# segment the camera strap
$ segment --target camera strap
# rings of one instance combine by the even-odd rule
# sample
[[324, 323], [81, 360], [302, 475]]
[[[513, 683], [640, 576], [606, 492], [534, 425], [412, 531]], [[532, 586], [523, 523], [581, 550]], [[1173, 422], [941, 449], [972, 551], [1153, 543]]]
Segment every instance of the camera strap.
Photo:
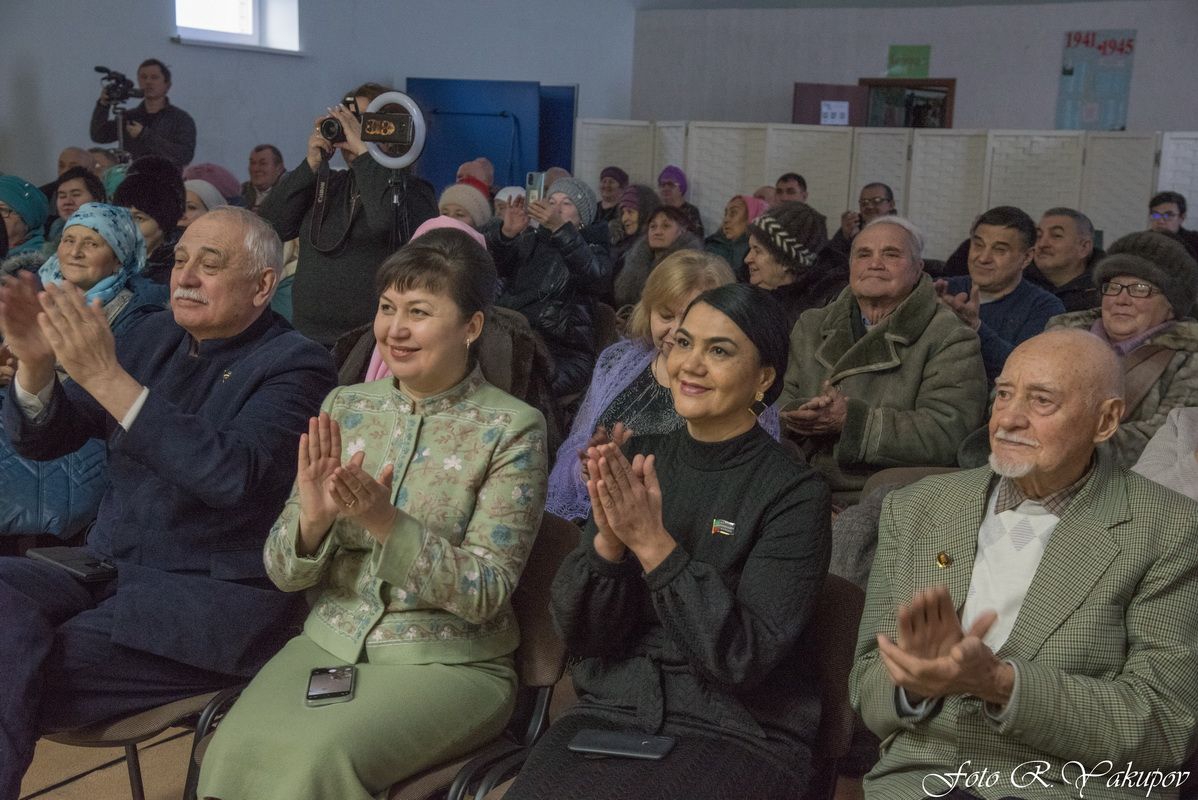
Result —
[[313, 205], [312, 218], [309, 236], [312, 245], [319, 253], [330, 254], [339, 249], [346, 241], [358, 207], [359, 195], [352, 170], [347, 170], [349, 183], [349, 199], [347, 221], [344, 229], [330, 245], [322, 243], [322, 230], [329, 211], [330, 203], [329, 193], [331, 177], [331, 170], [327, 159], [322, 159], [316, 171], [317, 182], [316, 197]]

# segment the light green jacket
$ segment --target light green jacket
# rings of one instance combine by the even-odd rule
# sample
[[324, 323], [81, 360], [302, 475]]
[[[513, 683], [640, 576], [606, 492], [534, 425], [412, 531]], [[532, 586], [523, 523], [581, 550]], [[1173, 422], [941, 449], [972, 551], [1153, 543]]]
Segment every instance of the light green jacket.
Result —
[[[959, 615], [968, 591], [992, 473], [989, 467], [928, 478], [888, 495], [882, 509], [877, 556], [872, 569], [850, 683], [851, 699], [869, 728], [883, 740], [881, 758], [864, 782], [867, 798], [923, 798], [923, 786], [938, 794], [947, 784], [924, 776], [965, 770], [998, 772], [994, 786], [970, 786], [967, 790], [988, 800], [1009, 796], [1034, 800], [1078, 797], [1076, 766], [1061, 772], [1072, 761], [1091, 771], [1110, 770], [1084, 785], [1085, 799], [1146, 797], [1144, 788], [1119, 790], [1106, 785], [1118, 769], [1174, 771], [1194, 747], [1198, 697], [1198, 504], [1114, 464], [1109, 454], [1100, 454], [1092, 476], [1064, 513], [1048, 543], [1010, 635], [996, 655], [1015, 664], [1018, 682], [1004, 721], [994, 722], [975, 696], [950, 696], [922, 722], [898, 716], [894, 684], [878, 653], [876, 637], [880, 632], [896, 640], [895, 610], [923, 589], [946, 583]], [[1050, 765], [1041, 777], [1052, 787], [1022, 786], [1028, 766], [1038, 761]], [[1176, 797], [1176, 790], [1156, 788], [1151, 798]], [[941, 552], [952, 561], [942, 568]]]
[[400, 510], [389, 538], [380, 546], [358, 523], [339, 517], [313, 556], [297, 556], [299, 504], [295, 489], [265, 544], [265, 563], [271, 579], [284, 591], [320, 590], [303, 629], [318, 645], [348, 662], [359, 661], [364, 645], [370, 661], [378, 663], [462, 663], [493, 659], [514, 652], [520, 634], [510, 601], [539, 527], [545, 499], [547, 461], [544, 419], [539, 412], [488, 383], [477, 369], [461, 383], [444, 393], [415, 402], [395, 388], [391, 379], [336, 388], [321, 406], [340, 424], [344, 460], [364, 449], [364, 470], [376, 476], [388, 462], [395, 465], [392, 501]]
[[826, 307], [805, 311], [792, 331], [789, 363], [778, 408], [785, 410], [822, 392], [825, 379], [847, 396], [847, 420], [839, 436], [801, 437], [798, 441], [813, 466], [823, 474], [836, 498], [852, 502], [870, 475], [883, 468], [902, 466], [955, 466], [957, 449], [966, 436], [982, 424], [988, 396], [978, 336], [951, 311], [937, 301], [930, 279], [924, 275], [912, 292], [893, 313], [854, 342], [850, 314], [858, 313], [849, 287]]

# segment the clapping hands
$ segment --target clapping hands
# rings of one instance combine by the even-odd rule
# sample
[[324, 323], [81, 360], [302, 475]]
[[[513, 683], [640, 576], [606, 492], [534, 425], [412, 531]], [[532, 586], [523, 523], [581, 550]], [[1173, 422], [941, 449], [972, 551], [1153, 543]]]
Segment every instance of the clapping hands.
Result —
[[616, 561], [622, 558], [626, 550], [631, 550], [647, 573], [657, 567], [677, 545], [665, 528], [662, 517], [662, 493], [655, 469], [655, 457], [637, 454], [630, 463], [616, 443], [606, 443], [589, 449], [587, 471], [588, 475], [587, 486], [597, 530], [595, 542], [596, 551], [606, 559]]
[[355, 453], [344, 466], [341, 461], [342, 446], [339, 425], [324, 411], [318, 416], [309, 420], [309, 431], [301, 436], [298, 457], [297, 488], [300, 505], [300, 525], [301, 555], [314, 552], [338, 517], [354, 519], [372, 536], [381, 543], [386, 540], [398, 510], [390, 501], [395, 469], [392, 464], [385, 465], [377, 481], [362, 469], [365, 452]]

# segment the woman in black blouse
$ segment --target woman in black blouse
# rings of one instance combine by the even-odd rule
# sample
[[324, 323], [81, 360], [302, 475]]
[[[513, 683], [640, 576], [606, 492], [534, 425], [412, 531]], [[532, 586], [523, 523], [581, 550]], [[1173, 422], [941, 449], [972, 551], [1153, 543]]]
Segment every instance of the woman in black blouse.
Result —
[[[545, 735], [507, 796], [511, 800], [629, 796], [652, 798], [792, 797], [807, 787], [820, 708], [814, 660], [800, 642], [827, 568], [830, 543], [829, 492], [821, 480], [755, 424], [754, 413], [777, 398], [788, 357], [784, 312], [762, 289], [729, 284], [703, 293], [686, 311], [667, 362], [672, 397], [687, 426], [669, 434], [633, 438], [631, 462], [613, 443], [590, 449], [588, 471], [593, 512], [579, 548], [566, 559], [554, 582], [552, 606], [557, 625], [577, 663], [572, 673], [580, 699]], [[589, 759], [566, 748], [582, 728], [674, 736], [677, 744], [663, 760]]]

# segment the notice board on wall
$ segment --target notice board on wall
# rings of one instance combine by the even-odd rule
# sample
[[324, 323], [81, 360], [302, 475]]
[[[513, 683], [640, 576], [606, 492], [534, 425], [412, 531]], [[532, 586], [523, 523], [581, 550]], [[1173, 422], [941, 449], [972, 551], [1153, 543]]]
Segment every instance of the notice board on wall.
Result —
[[1074, 31], [1066, 33], [1057, 105], [1056, 124], [1057, 129], [1108, 130], [1125, 130], [1126, 124], [1136, 30], [1132, 29]]

